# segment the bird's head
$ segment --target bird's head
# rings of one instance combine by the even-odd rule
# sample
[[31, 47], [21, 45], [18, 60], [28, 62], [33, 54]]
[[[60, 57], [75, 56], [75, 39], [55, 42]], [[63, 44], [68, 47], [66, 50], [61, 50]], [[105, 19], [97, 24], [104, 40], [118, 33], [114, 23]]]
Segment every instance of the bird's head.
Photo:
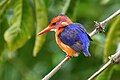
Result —
[[45, 28], [45, 29], [38, 33], [38, 35], [40, 35], [46, 33], [46, 32], [58, 29], [62, 28], [72, 23], [72, 22], [67, 16], [63, 15], [59, 15], [55, 17], [54, 17], [49, 24], [48, 27]]

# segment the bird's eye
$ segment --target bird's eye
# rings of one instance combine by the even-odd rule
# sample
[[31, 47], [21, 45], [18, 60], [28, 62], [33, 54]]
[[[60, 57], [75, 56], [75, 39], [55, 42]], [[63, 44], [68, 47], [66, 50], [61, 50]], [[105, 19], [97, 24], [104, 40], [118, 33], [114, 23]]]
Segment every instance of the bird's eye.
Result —
[[56, 25], [56, 22], [55, 22], [51, 24], [54, 25], [52, 26]]

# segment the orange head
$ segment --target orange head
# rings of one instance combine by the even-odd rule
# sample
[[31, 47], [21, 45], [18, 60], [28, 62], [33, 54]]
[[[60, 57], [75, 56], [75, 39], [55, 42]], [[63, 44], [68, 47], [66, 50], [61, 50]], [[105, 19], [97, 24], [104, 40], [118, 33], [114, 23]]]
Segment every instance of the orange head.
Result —
[[49, 31], [59, 29], [68, 25], [72, 23], [72, 22], [67, 16], [63, 15], [59, 15], [54, 18], [52, 20], [48, 26], [48, 27], [43, 30], [37, 34], [39, 35], [43, 34]]

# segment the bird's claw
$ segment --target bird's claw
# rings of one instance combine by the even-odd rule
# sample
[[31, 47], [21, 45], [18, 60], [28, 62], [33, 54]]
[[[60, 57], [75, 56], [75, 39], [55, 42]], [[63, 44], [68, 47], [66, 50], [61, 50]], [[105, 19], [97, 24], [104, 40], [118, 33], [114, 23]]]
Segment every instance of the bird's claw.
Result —
[[71, 58], [71, 56], [70, 55], [66, 55], [66, 57]]
[[105, 32], [104, 29], [100, 23], [101, 22], [93, 21], [95, 22], [96, 30], [100, 32]]

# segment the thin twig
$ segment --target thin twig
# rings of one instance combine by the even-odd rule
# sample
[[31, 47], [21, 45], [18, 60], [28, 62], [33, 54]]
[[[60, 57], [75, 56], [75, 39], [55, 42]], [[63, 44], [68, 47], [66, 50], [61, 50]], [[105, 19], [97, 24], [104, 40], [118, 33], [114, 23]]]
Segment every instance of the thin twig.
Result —
[[119, 51], [113, 55], [110, 57], [109, 56], [109, 61], [101, 68], [91, 76], [88, 80], [93, 80], [95, 78], [102, 72], [109, 66], [113, 63], [116, 63], [120, 61], [120, 51]]
[[69, 57], [65, 57], [64, 60], [61, 61], [50, 73], [45, 76], [42, 80], [49, 80], [61, 67], [71, 58]]
[[[117, 11], [109, 17], [103, 21], [101, 22], [96, 22], [95, 25], [97, 28], [96, 28], [89, 34], [90, 36], [91, 37], [95, 35], [95, 34], [103, 29], [104, 29], [105, 25], [111, 20], [115, 17], [120, 14], [120, 9]], [[52, 71], [45, 76], [42, 80], [48, 80], [61, 68], [70, 58], [69, 57], [65, 57], [64, 60], [61, 61]], [[109, 66], [109, 63], [107, 63], [106, 68], [108, 64]]]
[[104, 29], [106, 24], [112, 20], [114, 18], [120, 14], [120, 9], [114, 13], [106, 19], [101, 22], [95, 22], [96, 27], [99, 27], [95, 29], [89, 34], [91, 37], [95, 35], [99, 30], [98, 28], [103, 28]]

